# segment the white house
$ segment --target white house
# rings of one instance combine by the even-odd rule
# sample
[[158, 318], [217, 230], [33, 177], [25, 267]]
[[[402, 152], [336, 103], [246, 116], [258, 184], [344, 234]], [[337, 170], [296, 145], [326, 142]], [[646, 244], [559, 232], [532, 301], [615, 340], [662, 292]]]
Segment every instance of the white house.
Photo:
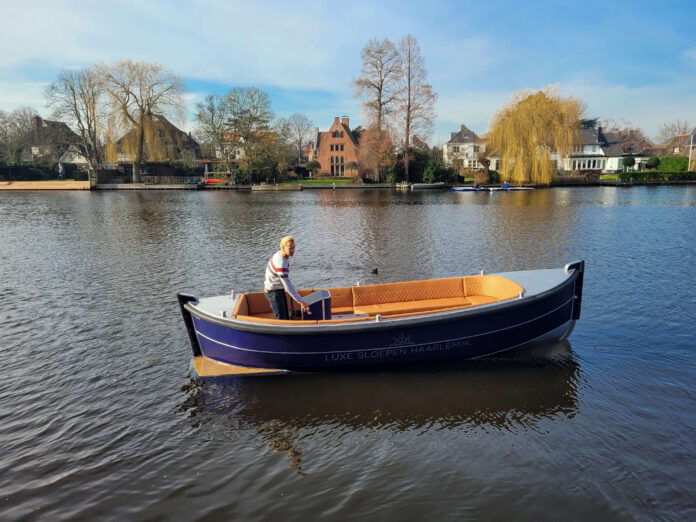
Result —
[[87, 169], [89, 165], [85, 155], [83, 147], [80, 145], [70, 145], [66, 151], [62, 155], [59, 160], [59, 163], [68, 164], [73, 164], [82, 169]]
[[446, 165], [458, 169], [463, 168], [476, 170], [484, 168], [478, 160], [478, 153], [485, 152], [486, 148], [485, 141], [478, 136], [464, 125], [461, 125], [460, 131], [451, 133], [451, 138], [443, 147], [443, 158]]
[[612, 132], [603, 132], [601, 127], [596, 129], [579, 129], [576, 134], [574, 146], [569, 156], [565, 157], [562, 162], [563, 170], [579, 172], [593, 171], [607, 173], [619, 172], [624, 170], [624, 160], [628, 157], [634, 158], [635, 163], [630, 170], [642, 170], [650, 157], [644, 150], [643, 146], [636, 146], [635, 140], [630, 140], [625, 136], [620, 136]]

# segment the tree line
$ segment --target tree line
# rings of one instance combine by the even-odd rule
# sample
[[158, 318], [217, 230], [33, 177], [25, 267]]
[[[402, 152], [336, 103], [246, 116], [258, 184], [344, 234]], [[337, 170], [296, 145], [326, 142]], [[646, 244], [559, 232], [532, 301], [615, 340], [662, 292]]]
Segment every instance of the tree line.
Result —
[[[68, 124], [78, 137], [91, 172], [95, 171], [105, 162], [115, 163], [129, 157], [133, 164], [133, 182], [139, 182], [143, 160], [173, 159], [161, 141], [157, 123], [159, 116], [182, 120], [185, 112], [185, 90], [181, 79], [163, 66], [151, 63], [121, 60], [110, 64], [98, 64], [79, 70], [63, 70], [46, 88], [44, 94], [53, 116]], [[349, 163], [348, 169], [377, 181], [426, 180], [452, 179], [455, 174], [444, 166], [440, 149], [427, 147], [426, 142], [432, 131], [437, 95], [427, 81], [425, 61], [415, 36], [408, 34], [396, 45], [388, 39], [372, 39], [361, 50], [361, 73], [351, 81], [354, 96], [361, 101], [365, 126], [362, 130], [358, 161]], [[314, 137], [314, 122], [299, 112], [287, 118], [275, 117], [269, 95], [256, 87], [233, 87], [225, 95], [209, 94], [195, 108], [195, 137], [200, 141], [204, 156], [215, 159], [215, 170], [228, 173], [235, 172], [239, 182], [278, 177], [292, 166], [302, 164], [305, 149]], [[501, 159], [503, 177], [515, 182], [530, 181], [548, 183], [553, 169], [551, 157], [555, 154], [566, 155], [572, 146], [575, 129], [598, 125], [598, 119], [584, 118], [585, 105], [580, 99], [562, 96], [556, 89], [547, 89], [517, 93], [493, 117], [487, 139], [487, 152], [478, 157], [486, 170], [494, 153]], [[0, 162], [10, 165], [19, 163], [21, 150], [31, 144], [33, 109], [24, 107], [11, 112], [0, 111]], [[661, 126], [659, 139], [665, 142], [677, 134], [691, 130], [686, 121], [676, 120]], [[644, 135], [629, 124], [621, 129]], [[604, 128], [612, 125], [619, 131], [619, 124], [603, 121]], [[311, 170], [316, 164], [304, 165]]]

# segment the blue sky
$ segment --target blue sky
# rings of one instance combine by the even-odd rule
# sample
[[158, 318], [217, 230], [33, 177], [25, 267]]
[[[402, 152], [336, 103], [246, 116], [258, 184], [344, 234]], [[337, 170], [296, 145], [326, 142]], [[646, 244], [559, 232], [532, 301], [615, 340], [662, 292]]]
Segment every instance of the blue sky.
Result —
[[370, 38], [398, 40], [410, 32], [417, 38], [426, 61], [429, 80], [438, 96], [436, 110], [438, 115], [430, 142], [441, 144], [463, 123], [481, 134], [487, 130], [493, 114], [517, 91], [555, 85], [563, 94], [581, 97], [587, 105], [586, 116], [629, 122], [655, 137], [661, 124], [679, 117], [696, 126], [696, 1], [633, 2], [465, 1], [407, 2], [233, 1], [168, 1], [126, 0], [112, 2], [65, 0], [37, 1], [0, 0], [0, 110], [29, 105], [48, 117], [42, 90], [61, 70], [127, 58], [164, 64], [185, 80], [190, 119], [181, 126], [190, 130], [195, 103], [209, 93], [223, 93], [236, 86], [256, 86], [269, 92], [276, 114], [286, 117], [295, 112], [305, 113], [319, 127], [326, 130], [336, 115], [350, 115], [352, 127], [363, 121], [359, 103], [352, 95], [351, 80], [360, 73], [360, 51]]

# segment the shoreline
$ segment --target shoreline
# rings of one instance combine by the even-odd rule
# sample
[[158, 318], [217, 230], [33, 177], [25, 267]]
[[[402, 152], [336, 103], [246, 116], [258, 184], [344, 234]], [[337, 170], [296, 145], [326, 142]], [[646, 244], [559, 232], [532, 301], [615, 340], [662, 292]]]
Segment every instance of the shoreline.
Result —
[[53, 180], [51, 181], [20, 181], [0, 182], [0, 191], [40, 191], [45, 190], [54, 191], [77, 190], [90, 190], [90, 181], [75, 181], [69, 180], [67, 181]]
[[[326, 190], [370, 190], [399, 189], [396, 185], [381, 183], [370, 184], [300, 185], [241, 185], [201, 186], [190, 184], [167, 185], [135, 184], [101, 184], [90, 187], [90, 181], [54, 181], [22, 181], [0, 182], [0, 191], [82, 191], [145, 190], [194, 190], [253, 191], [266, 191], [270, 192], [279, 191]], [[651, 181], [631, 182], [607, 181], [590, 181], [570, 180], [566, 182], [557, 181], [548, 186], [526, 185], [538, 189], [565, 187], [582, 187], [599, 186], [614, 187], [653, 186], [684, 186], [696, 184], [694, 180], [674, 181]], [[447, 184], [442, 190], [449, 190], [451, 186]], [[455, 186], [471, 186], [467, 184]]]

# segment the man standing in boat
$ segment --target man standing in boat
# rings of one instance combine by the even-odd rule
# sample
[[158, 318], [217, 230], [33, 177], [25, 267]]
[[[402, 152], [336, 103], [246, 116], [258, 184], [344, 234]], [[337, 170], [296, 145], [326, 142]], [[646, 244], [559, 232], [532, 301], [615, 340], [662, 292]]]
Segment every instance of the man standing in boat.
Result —
[[267, 264], [264, 285], [264, 292], [270, 304], [276, 319], [289, 320], [289, 315], [285, 293], [287, 292], [295, 301], [299, 303], [303, 311], [308, 310], [309, 306], [300, 296], [289, 279], [289, 258], [293, 256], [295, 251], [295, 242], [293, 236], [286, 236], [281, 239], [280, 246], [280, 250], [273, 255]]

